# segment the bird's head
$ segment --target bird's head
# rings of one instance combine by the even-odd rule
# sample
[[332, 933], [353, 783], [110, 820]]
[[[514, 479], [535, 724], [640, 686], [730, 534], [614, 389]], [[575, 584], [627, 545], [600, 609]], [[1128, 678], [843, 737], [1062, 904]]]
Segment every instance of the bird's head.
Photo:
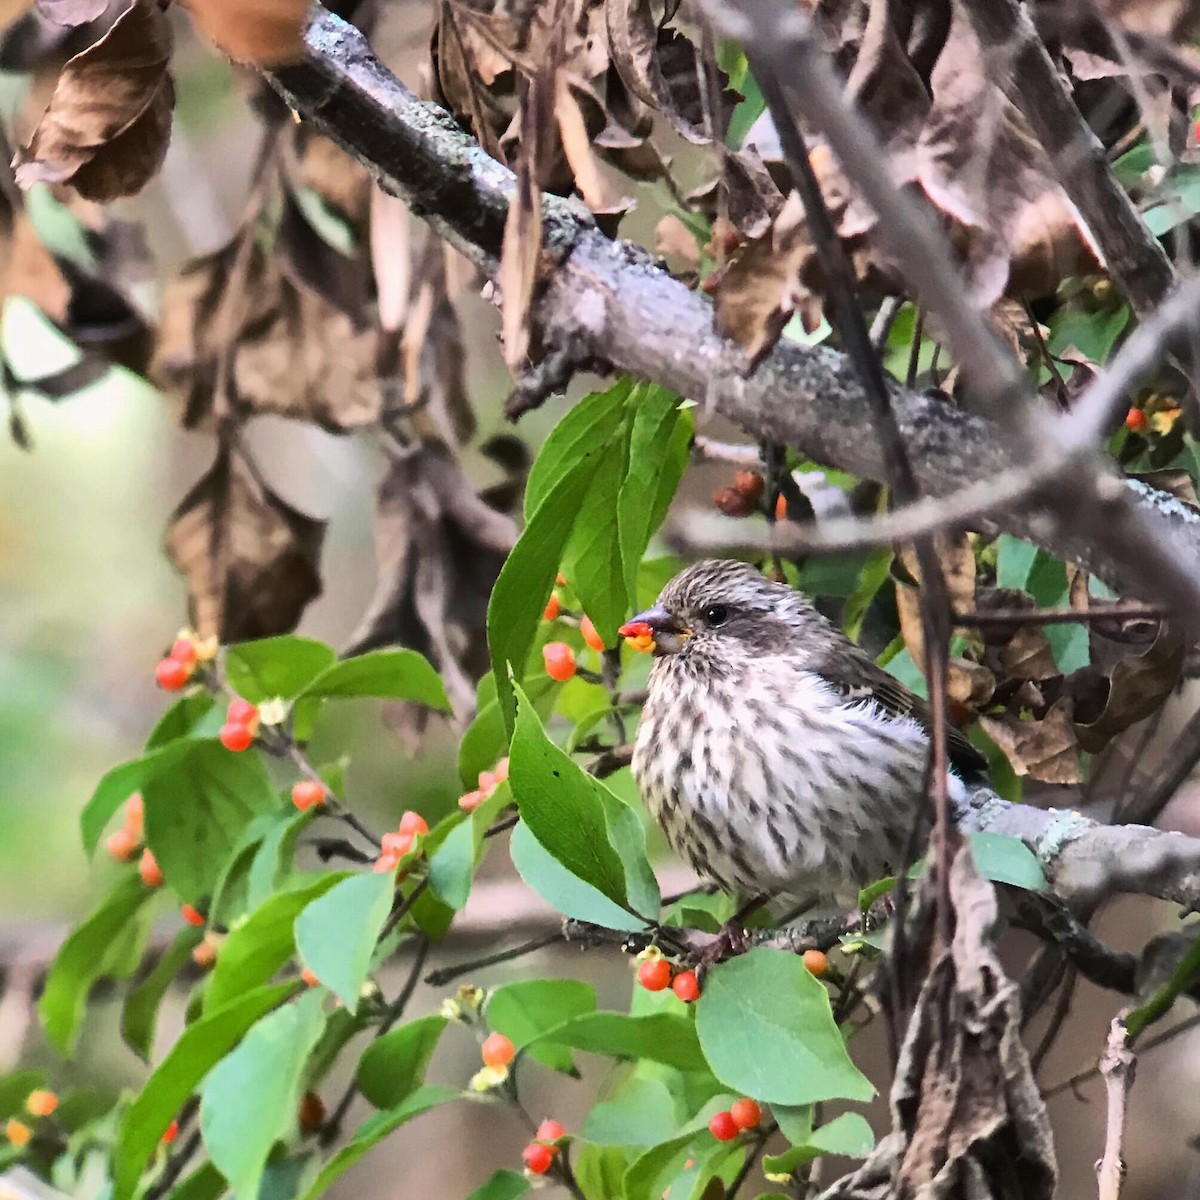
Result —
[[688, 567], [666, 584], [655, 605], [632, 618], [619, 632], [640, 648], [652, 648], [656, 656], [684, 653], [691, 655], [722, 650], [753, 656], [788, 652], [795, 637], [822, 620], [801, 595], [786, 585], [770, 581], [750, 564], [732, 560], [706, 560]]

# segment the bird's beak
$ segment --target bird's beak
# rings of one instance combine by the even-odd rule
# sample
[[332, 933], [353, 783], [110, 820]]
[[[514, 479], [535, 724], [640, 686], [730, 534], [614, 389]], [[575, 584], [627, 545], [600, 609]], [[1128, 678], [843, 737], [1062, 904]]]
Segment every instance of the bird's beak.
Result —
[[644, 652], [652, 651], [658, 655], [676, 653], [681, 649], [693, 632], [673, 614], [662, 605], [657, 605], [637, 615], [619, 629], [618, 633], [635, 649]]

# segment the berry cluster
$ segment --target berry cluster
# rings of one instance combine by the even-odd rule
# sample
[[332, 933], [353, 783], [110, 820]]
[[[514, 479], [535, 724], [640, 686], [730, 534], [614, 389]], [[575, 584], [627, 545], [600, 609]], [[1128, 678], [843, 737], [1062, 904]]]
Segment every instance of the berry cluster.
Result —
[[157, 685], [165, 691], [174, 692], [181, 690], [190, 680], [199, 666], [215, 657], [217, 646], [217, 638], [200, 639], [192, 630], [182, 630], [176, 638], [168, 654], [157, 664], [155, 674]]
[[226, 716], [226, 720], [219, 732], [219, 739], [224, 747], [233, 752], [245, 751], [253, 742], [261, 721], [261, 715], [258, 707], [245, 699], [236, 698], [229, 705]]
[[[54, 1114], [59, 1105], [59, 1096], [49, 1089], [38, 1088], [30, 1092], [26, 1097], [24, 1107], [27, 1114], [32, 1118], [39, 1119], [47, 1118]], [[9, 1118], [4, 1127], [5, 1137], [11, 1146], [21, 1148], [28, 1145], [33, 1139], [34, 1131], [30, 1124], [18, 1118]]]
[[376, 873], [394, 872], [403, 858], [419, 848], [418, 839], [429, 832], [428, 824], [420, 814], [410, 810], [402, 814], [397, 831], [384, 834], [381, 840], [381, 853], [375, 862], [374, 869]]
[[691, 1003], [698, 999], [701, 991], [697, 973], [691, 969], [675, 972], [671, 963], [654, 947], [644, 952], [637, 973], [638, 982], [648, 991], [657, 992], [665, 990], [669, 985], [679, 999], [685, 1003]]
[[461, 796], [458, 801], [459, 807], [466, 812], [471, 813], [490, 796], [499, 784], [507, 780], [509, 768], [509, 758], [505, 756], [498, 760], [491, 771], [481, 771], [478, 776], [478, 788]]
[[765, 490], [765, 481], [763, 475], [756, 471], [743, 469], [736, 472], [732, 485], [720, 488], [713, 494], [712, 503], [721, 512], [730, 517], [747, 517], [757, 511]]
[[529, 1175], [544, 1175], [549, 1171], [560, 1151], [562, 1139], [566, 1136], [565, 1128], [558, 1122], [552, 1119], [545, 1119], [539, 1126], [535, 1135], [535, 1139], [526, 1146], [522, 1153], [522, 1159]]
[[754, 1099], [742, 1098], [733, 1103], [729, 1110], [715, 1113], [709, 1122], [709, 1130], [718, 1141], [731, 1141], [741, 1133], [757, 1128], [761, 1122], [762, 1114], [761, 1106]]
[[[579, 669], [576, 653], [571, 646], [563, 642], [549, 642], [543, 648], [543, 660], [547, 674], [557, 682], [566, 682], [575, 676]], [[598, 653], [604, 653], [608, 647], [588, 616], [583, 614], [579, 620], [579, 631], [586, 645]], [[542, 616], [548, 623], [557, 620], [563, 613], [557, 592], [552, 592]], [[557, 577], [557, 584], [562, 586], [567, 582], [560, 573]]]

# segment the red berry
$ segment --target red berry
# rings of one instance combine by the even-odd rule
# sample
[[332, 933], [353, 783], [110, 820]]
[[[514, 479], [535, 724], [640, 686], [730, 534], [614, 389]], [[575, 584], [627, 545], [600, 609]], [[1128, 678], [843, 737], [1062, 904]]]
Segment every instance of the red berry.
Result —
[[221, 727], [219, 734], [219, 740], [225, 748], [233, 752], [245, 751], [252, 743], [255, 735], [248, 725], [228, 722]]
[[729, 1113], [734, 1123], [739, 1130], [747, 1130], [755, 1128], [760, 1124], [762, 1117], [762, 1111], [760, 1105], [752, 1099], [742, 1097], [733, 1103]]
[[226, 716], [227, 723], [244, 725], [256, 731], [260, 718], [259, 710], [257, 706], [242, 698], [235, 698], [230, 704]]
[[320, 1128], [324, 1122], [326, 1114], [325, 1106], [320, 1096], [315, 1092], [309, 1091], [302, 1097], [298, 1111], [298, 1122], [301, 1128], [308, 1132], [314, 1132]]
[[373, 869], [375, 873], [385, 873], [394, 871], [398, 865], [399, 861], [399, 855], [385, 852], [380, 855], [375, 862]]
[[774, 513], [775, 519], [779, 521], [788, 519], [788, 507], [786, 497], [781, 493], [776, 502]]
[[550, 642], [543, 647], [543, 656], [546, 672], [554, 680], [560, 682], [567, 682], [575, 675], [577, 668], [575, 653], [569, 645], [561, 642]]
[[11, 1118], [5, 1123], [4, 1131], [7, 1139], [14, 1147], [22, 1147], [29, 1144], [32, 1139], [33, 1133], [29, 1126], [15, 1118]]
[[175, 640], [168, 657], [174, 659], [190, 669], [194, 667], [198, 660], [198, 653], [196, 645], [190, 638], [180, 637]]
[[733, 487], [723, 487], [714, 492], [712, 499], [713, 506], [726, 515], [732, 517], [748, 517], [754, 510], [754, 502]]
[[144, 801], [140, 792], [135, 792], [130, 795], [125, 805], [124, 814], [124, 827], [132, 833], [140, 836], [144, 826]]
[[685, 1003], [692, 1003], [700, 997], [700, 988], [696, 972], [688, 969], [676, 975], [671, 985], [676, 996]]
[[203, 927], [206, 921], [205, 916], [192, 906], [186, 903], [181, 906], [181, 914], [186, 923], [195, 927]]
[[184, 687], [190, 678], [192, 672], [190, 667], [177, 659], [168, 657], [161, 660], [156, 667], [155, 676], [158, 686], [164, 690], [171, 692], [178, 691]]
[[528, 1171], [535, 1175], [543, 1175], [549, 1170], [553, 1163], [555, 1155], [552, 1148], [535, 1142], [528, 1145], [522, 1153], [522, 1158]]
[[170, 1144], [177, 1138], [179, 1131], [179, 1125], [177, 1120], [173, 1120], [169, 1123], [160, 1140], [165, 1144]]
[[425, 818], [416, 812], [409, 810], [402, 815], [398, 827], [400, 834], [419, 835], [426, 835], [429, 831], [429, 827]]
[[747, 499], [756, 503], [763, 495], [765, 488], [765, 482], [762, 474], [756, 471], [747, 469], [740, 469], [735, 474], [732, 488]]
[[407, 854], [412, 850], [415, 838], [411, 833], [390, 832], [383, 835], [381, 839], [381, 846], [384, 856], [394, 856], [397, 860]]
[[637, 973], [638, 982], [649, 991], [656, 992], [664, 990], [669, 984], [671, 979], [671, 965], [666, 959], [658, 958], [652, 958], [642, 962]]
[[459, 807], [464, 811], [469, 813], [473, 811], [487, 798], [482, 790], [474, 790], [463, 795], [459, 798], [458, 803]]
[[301, 970], [300, 978], [309, 988], [318, 986], [320, 981], [312, 971], [307, 966]]
[[565, 1128], [558, 1122], [552, 1119], [546, 1119], [539, 1125], [536, 1135], [537, 1141], [548, 1142], [556, 1142], [565, 1136]]
[[35, 1089], [28, 1094], [25, 1103], [26, 1110], [34, 1117], [46, 1117], [52, 1115], [58, 1107], [59, 1098], [55, 1092], [47, 1089]]
[[585, 642], [589, 647], [598, 652], [603, 652], [606, 648], [603, 640], [597, 632], [590, 618], [583, 616], [580, 623], [580, 632]]
[[811, 949], [804, 952], [803, 956], [803, 963], [810, 973], [817, 978], [822, 978], [828, 973], [830, 964], [827, 955], [818, 949]]
[[543, 617], [545, 621], [553, 621], [558, 617], [560, 610], [560, 602], [556, 594], [552, 593], [548, 602], [544, 610]]
[[139, 842], [138, 836], [130, 828], [126, 827], [117, 830], [106, 839], [105, 846], [107, 853], [116, 860], [122, 862], [130, 861], [136, 852]]
[[492, 1033], [484, 1041], [481, 1048], [483, 1062], [489, 1067], [503, 1067], [509, 1065], [515, 1057], [515, 1047], [511, 1039], [501, 1033]]
[[216, 962], [218, 946], [217, 942], [209, 939], [211, 935], [206, 935], [205, 939], [198, 944], [192, 951], [192, 958], [195, 964], [205, 970], [212, 968]]
[[302, 812], [321, 805], [325, 802], [326, 790], [321, 781], [305, 779], [298, 782], [294, 785], [291, 794], [292, 801], [295, 807]]
[[1131, 407], [1127, 413], [1124, 422], [1127, 429], [1136, 433], [1142, 432], [1148, 426], [1148, 419], [1144, 410], [1136, 407]]
[[161, 886], [164, 881], [164, 875], [151, 850], [145, 849], [139, 864], [139, 874], [142, 880], [148, 887], [155, 888]]
[[709, 1123], [709, 1130], [718, 1141], [728, 1141], [738, 1137], [739, 1129], [730, 1111], [723, 1111], [714, 1114]]

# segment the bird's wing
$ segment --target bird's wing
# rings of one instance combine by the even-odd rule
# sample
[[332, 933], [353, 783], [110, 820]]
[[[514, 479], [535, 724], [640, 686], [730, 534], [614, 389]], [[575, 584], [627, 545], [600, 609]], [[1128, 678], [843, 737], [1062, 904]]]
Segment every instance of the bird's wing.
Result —
[[[851, 643], [834, 647], [826, 660], [815, 664], [815, 670], [849, 702], [871, 699], [888, 714], [898, 717], [908, 716], [919, 722], [928, 732], [932, 732], [932, 718], [927, 702], [878, 665], [863, 650]], [[986, 773], [988, 762], [957, 727], [947, 724], [946, 729], [948, 755], [951, 762], [961, 774], [969, 778]]]

